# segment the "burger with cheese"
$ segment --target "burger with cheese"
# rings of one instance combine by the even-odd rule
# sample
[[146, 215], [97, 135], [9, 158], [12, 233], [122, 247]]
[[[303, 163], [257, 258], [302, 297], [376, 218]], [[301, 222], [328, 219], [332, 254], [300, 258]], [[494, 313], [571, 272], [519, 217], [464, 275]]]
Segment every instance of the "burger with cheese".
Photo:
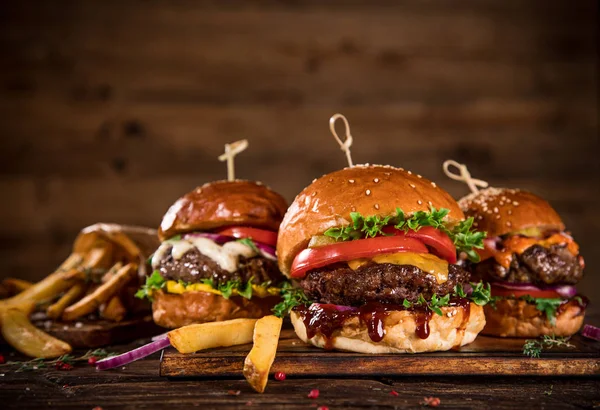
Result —
[[482, 261], [472, 266], [473, 275], [476, 279], [491, 282], [492, 302], [485, 307], [487, 323], [483, 333], [497, 336], [518, 337], [537, 337], [544, 335], [569, 336], [577, 332], [583, 323], [586, 304], [586, 299], [578, 295], [574, 285], [582, 279], [584, 263], [577, 244], [566, 230], [560, 217], [547, 201], [531, 193], [516, 189], [489, 188], [468, 195], [459, 201], [459, 205], [467, 216], [474, 218], [474, 226], [487, 232], [488, 237], [484, 242], [484, 248], [478, 251]]
[[158, 325], [169, 328], [174, 328], [194, 323], [200, 323], [240, 318], [258, 318], [268, 314], [276, 303], [280, 301], [280, 285], [285, 279], [278, 270], [275, 254], [278, 228], [288, 205], [283, 197], [260, 183], [238, 180], [208, 183], [183, 196], [172, 205], [165, 215], [159, 227], [159, 238], [162, 243], [151, 258], [153, 273], [148, 277], [145, 285], [138, 293], [138, 297], [148, 297], [152, 300], [153, 318]]
[[472, 219], [464, 220], [464, 215], [452, 197], [433, 182], [405, 170], [388, 166], [357, 165], [334, 172], [317, 179], [297, 196], [285, 215], [278, 236], [277, 251], [280, 270], [289, 277], [298, 281], [297, 286], [284, 288], [284, 302], [275, 309], [289, 311], [295, 331], [302, 340], [323, 348], [369, 353], [392, 353], [441, 351], [471, 343], [484, 326], [485, 320], [482, 307], [489, 297], [489, 291], [481, 284], [469, 284], [469, 272], [463, 268], [464, 258], [478, 256], [472, 248], [481, 246], [484, 234], [471, 230]]

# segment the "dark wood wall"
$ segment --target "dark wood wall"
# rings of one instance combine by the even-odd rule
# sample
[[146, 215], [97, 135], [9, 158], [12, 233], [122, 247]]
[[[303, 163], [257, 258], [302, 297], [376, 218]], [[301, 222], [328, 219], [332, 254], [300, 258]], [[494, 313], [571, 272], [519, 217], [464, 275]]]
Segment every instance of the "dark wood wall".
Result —
[[238, 176], [265, 181], [290, 199], [315, 177], [345, 165], [344, 157], [328, 132], [328, 118], [338, 111], [350, 118], [355, 142], [353, 151], [355, 162], [387, 163], [408, 168], [435, 180], [457, 197], [465, 194], [467, 188], [442, 176], [441, 162], [448, 157], [467, 163], [475, 175], [500, 186], [523, 187], [545, 196], [559, 211], [580, 243], [589, 263], [584, 289], [600, 298], [599, 190], [598, 90], [598, 2], [593, 0], [320, 1], [58, 1], [4, 1], [0, 6], [0, 115], [0, 275], [38, 278], [48, 273], [65, 255], [78, 229], [100, 220], [157, 226], [166, 208], [181, 194], [204, 182], [225, 177], [225, 167], [215, 159], [227, 141], [249, 138], [251, 148], [238, 158]]

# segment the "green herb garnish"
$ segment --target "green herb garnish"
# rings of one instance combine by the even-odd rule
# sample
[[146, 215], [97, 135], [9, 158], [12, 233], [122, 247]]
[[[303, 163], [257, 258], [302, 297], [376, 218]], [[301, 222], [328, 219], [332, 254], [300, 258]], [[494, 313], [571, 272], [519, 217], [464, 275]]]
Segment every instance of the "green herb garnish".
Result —
[[163, 278], [158, 270], [155, 270], [151, 275], [147, 277], [144, 285], [136, 292], [135, 297], [142, 299], [147, 298], [152, 301], [152, 294], [154, 291], [162, 289], [166, 283], [165, 279]]
[[542, 339], [526, 340], [523, 346], [523, 354], [528, 356], [532, 358], [539, 358], [543, 349], [550, 349], [554, 347], [561, 347], [574, 348], [575, 346], [567, 341], [571, 338], [569, 337], [558, 337], [554, 335], [544, 335]]
[[282, 301], [275, 306], [272, 310], [275, 316], [282, 318], [287, 315], [288, 315], [292, 308], [302, 305], [306, 305], [310, 303], [309, 299], [307, 298], [302, 289], [293, 287], [293, 285], [289, 282], [284, 282], [281, 288], [281, 293]]
[[[492, 308], [496, 309], [496, 303], [500, 300], [506, 299], [521, 300], [534, 304], [537, 310], [545, 314], [547, 319], [553, 327], [556, 323], [556, 314], [558, 309], [561, 304], [565, 303], [565, 299], [555, 298], [535, 298], [529, 295], [524, 295], [517, 298], [513, 297], [496, 296], [491, 298], [489, 303]], [[578, 298], [577, 296], [574, 298]]]
[[442, 208], [438, 210], [431, 206], [429, 211], [417, 211], [408, 218], [400, 208], [396, 208], [396, 216], [382, 217], [375, 215], [365, 217], [359, 213], [355, 212], [350, 213], [351, 222], [348, 226], [331, 228], [324, 232], [325, 236], [331, 237], [339, 241], [346, 241], [374, 237], [380, 235], [388, 235], [382, 230], [389, 225], [397, 229], [406, 231], [411, 230], [418, 231], [421, 227], [430, 226], [440, 230], [450, 237], [458, 252], [464, 252], [472, 262], [479, 262], [479, 256], [474, 248], [482, 249], [486, 233], [472, 230], [474, 219], [471, 217], [450, 228], [446, 226], [444, 219], [449, 213], [448, 209]]
[[243, 239], [238, 239], [237, 242], [239, 242], [251, 248], [254, 252], [258, 254], [260, 252], [258, 248], [252, 239], [248, 238], [241, 238]]
[[78, 357], [68, 354], [63, 355], [55, 359], [50, 359], [38, 358], [27, 361], [8, 361], [5, 365], [17, 365], [21, 366], [14, 371], [19, 372], [33, 371], [46, 368], [50, 365], [56, 365], [61, 363], [71, 365], [83, 362], [87, 362], [89, 358], [94, 357], [99, 360], [114, 355], [114, 353], [110, 353], [103, 349], [88, 350], [84, 355]]

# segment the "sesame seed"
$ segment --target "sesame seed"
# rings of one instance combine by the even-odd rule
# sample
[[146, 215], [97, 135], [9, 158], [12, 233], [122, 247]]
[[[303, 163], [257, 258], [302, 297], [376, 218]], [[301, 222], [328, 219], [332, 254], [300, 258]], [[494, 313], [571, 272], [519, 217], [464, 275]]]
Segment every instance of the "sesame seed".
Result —
[[416, 202], [420, 205], [422, 205], [423, 202], [420, 200], [419, 200]]
[[404, 171], [404, 168], [400, 168], [402, 167], [398, 168], [399, 170]]
[[316, 191], [312, 193], [312, 195], [313, 197], [317, 195], [317, 192]]
[[351, 209], [352, 212], [355, 212], [356, 211], [356, 207], [354, 206], [352, 206]]
[[333, 178], [329, 178], [329, 182], [333, 182]]
[[415, 175], [419, 178], [421, 178], [423, 177], [419, 174]]
[[388, 172], [385, 172], [384, 175], [389, 176], [392, 174]]
[[380, 207], [379, 204], [375, 204], [374, 207], [376, 210], [379, 210]]
[[353, 179], [349, 179], [348, 182], [352, 184], [356, 181]]
[[498, 208], [496, 207], [494, 207], [493, 211], [494, 213], [498, 213]]
[[412, 172], [409, 170], [406, 172], [410, 175], [412, 175]]
[[507, 213], [508, 215], [512, 215], [512, 210], [508, 210]]
[[371, 193], [371, 190], [367, 189], [365, 192], [368, 197]]
[[374, 178], [373, 182], [376, 183], [380, 182], [379, 181], [379, 178]]
[[510, 227], [512, 225], [510, 221], [508, 221], [507, 223], [506, 221], [506, 226]]
[[434, 188], [437, 187], [436, 183], [435, 182], [431, 182], [431, 184]]
[[520, 205], [519, 204], [517, 201], [513, 201], [513, 205], [516, 206]]
[[431, 206], [433, 206], [432, 201], [428, 201], [428, 205]]
[[500, 219], [502, 217], [500, 215], [496, 215], [496, 219]]
[[411, 183], [408, 185], [412, 187], [412, 188], [416, 188], [417, 187], [413, 184]]

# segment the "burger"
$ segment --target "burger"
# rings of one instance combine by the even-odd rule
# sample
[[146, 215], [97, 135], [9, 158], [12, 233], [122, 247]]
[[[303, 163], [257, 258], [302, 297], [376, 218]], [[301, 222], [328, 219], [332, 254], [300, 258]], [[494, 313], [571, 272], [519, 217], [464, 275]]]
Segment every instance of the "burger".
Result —
[[161, 244], [151, 257], [153, 272], [136, 296], [152, 299], [153, 319], [158, 325], [168, 328], [174, 328], [190, 324], [218, 321], [239, 318], [259, 318], [267, 314], [280, 299], [279, 286], [285, 279], [279, 271], [275, 255], [278, 228], [288, 206], [283, 197], [260, 183], [239, 180], [208, 183], [183, 196], [170, 207], [160, 225], [158, 233]]
[[474, 218], [474, 226], [487, 232], [484, 248], [479, 251], [481, 261], [471, 266], [474, 278], [491, 283], [492, 302], [485, 307], [486, 325], [482, 333], [501, 337], [538, 337], [542, 335], [570, 336], [578, 331], [583, 322], [587, 300], [578, 294], [574, 285], [582, 279], [585, 259], [579, 254], [579, 246], [567, 231], [560, 217], [547, 201], [529, 192], [516, 189], [488, 188], [462, 198], [458, 203], [467, 216]]
[[433, 182], [400, 168], [375, 165], [358, 165], [334, 172], [315, 180], [297, 196], [285, 215], [279, 231], [277, 250], [280, 271], [297, 282], [295, 286], [283, 289], [284, 308], [290, 311], [291, 321], [299, 338], [318, 347], [366, 353], [393, 353], [443, 351], [472, 342], [486, 324], [482, 306], [489, 297], [489, 291], [481, 284], [469, 284], [470, 273], [462, 266], [469, 255], [476, 257], [473, 247], [482, 246], [484, 234], [471, 230], [472, 219], [466, 220], [455, 200]]

